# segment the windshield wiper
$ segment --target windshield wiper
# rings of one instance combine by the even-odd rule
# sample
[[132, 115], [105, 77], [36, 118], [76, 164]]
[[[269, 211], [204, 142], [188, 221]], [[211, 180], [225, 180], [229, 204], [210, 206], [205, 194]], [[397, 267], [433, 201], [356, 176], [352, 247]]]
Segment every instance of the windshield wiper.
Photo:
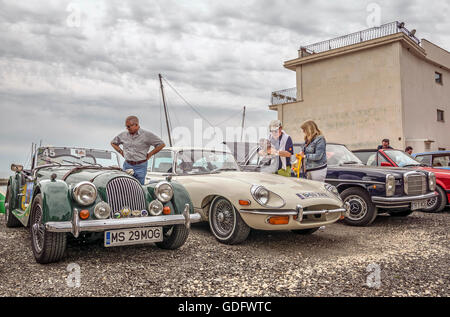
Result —
[[81, 162], [88, 164], [92, 166], [97, 166], [102, 167], [102, 165], [98, 163], [93, 163], [81, 160], [83, 161]]
[[50, 159], [44, 159], [47, 163], [52, 164], [57, 164], [58, 166], [62, 166], [62, 164], [56, 161], [54, 161]]
[[419, 164], [405, 164], [407, 165], [403, 165], [403, 167], [408, 167], [415, 166], [413, 167], [418, 166], [422, 166]]
[[339, 165], [354, 164], [360, 164], [360, 162], [354, 161], [346, 161], [344, 162], [343, 162]]
[[212, 172], [227, 171], [239, 171], [235, 168], [218, 168], [211, 171]]
[[81, 166], [82, 166], [82, 164], [78, 162], [71, 161], [63, 159], [62, 161], [65, 162], [76, 165]]

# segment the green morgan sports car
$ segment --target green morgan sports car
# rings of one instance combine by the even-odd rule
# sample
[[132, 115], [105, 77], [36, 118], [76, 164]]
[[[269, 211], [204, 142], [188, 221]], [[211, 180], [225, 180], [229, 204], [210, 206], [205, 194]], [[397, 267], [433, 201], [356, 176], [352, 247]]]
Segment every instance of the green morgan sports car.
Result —
[[104, 246], [108, 247], [155, 242], [158, 247], [165, 249], [176, 249], [183, 245], [187, 239], [191, 223], [200, 221], [200, 215], [194, 212], [188, 192], [180, 185], [168, 178], [162, 181], [141, 185], [132, 175], [132, 170], [123, 171], [119, 167], [119, 160], [117, 154], [109, 151], [66, 147], [40, 147], [32, 146], [31, 170], [26, 170], [20, 165], [12, 164], [11, 168], [16, 174], [9, 178], [5, 201], [5, 215], [7, 227], [25, 226], [30, 228], [32, 250], [37, 263], [49, 263], [59, 261], [64, 255], [68, 238], [91, 240], [104, 239]]

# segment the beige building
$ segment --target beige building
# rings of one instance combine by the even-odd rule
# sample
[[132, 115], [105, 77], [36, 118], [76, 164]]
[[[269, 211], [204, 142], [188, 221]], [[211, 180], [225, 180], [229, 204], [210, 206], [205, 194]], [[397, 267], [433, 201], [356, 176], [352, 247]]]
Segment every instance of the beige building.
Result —
[[300, 48], [298, 58], [284, 62], [285, 67], [296, 72], [297, 87], [272, 93], [272, 102], [269, 109], [276, 110], [285, 130], [292, 136], [294, 141], [302, 141], [303, 137], [300, 125], [304, 120], [311, 119], [315, 120], [325, 135], [328, 142], [336, 142], [346, 144], [350, 149], [373, 148], [380, 144], [383, 138], [389, 138], [393, 147], [403, 149], [410, 144], [416, 152], [444, 149], [450, 150], [450, 56], [449, 52], [424, 39], [420, 41], [414, 36], [415, 31], [409, 32], [402, 23], [394, 22], [385, 25], [327, 41]]

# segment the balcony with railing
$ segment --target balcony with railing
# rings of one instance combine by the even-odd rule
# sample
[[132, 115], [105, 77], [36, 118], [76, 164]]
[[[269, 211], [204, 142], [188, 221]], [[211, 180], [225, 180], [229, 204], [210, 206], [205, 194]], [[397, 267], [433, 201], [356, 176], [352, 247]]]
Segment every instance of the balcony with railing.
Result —
[[272, 92], [271, 99], [271, 103], [272, 105], [276, 105], [295, 102], [297, 101], [297, 88], [295, 87], [291, 88]]

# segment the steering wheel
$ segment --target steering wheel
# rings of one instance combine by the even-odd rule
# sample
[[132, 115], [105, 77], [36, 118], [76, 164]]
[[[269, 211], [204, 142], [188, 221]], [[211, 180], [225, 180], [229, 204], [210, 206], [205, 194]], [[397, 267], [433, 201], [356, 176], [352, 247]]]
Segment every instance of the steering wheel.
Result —
[[203, 166], [193, 166], [192, 170], [193, 169], [194, 170], [196, 169], [202, 172], [209, 172], [209, 170]]

